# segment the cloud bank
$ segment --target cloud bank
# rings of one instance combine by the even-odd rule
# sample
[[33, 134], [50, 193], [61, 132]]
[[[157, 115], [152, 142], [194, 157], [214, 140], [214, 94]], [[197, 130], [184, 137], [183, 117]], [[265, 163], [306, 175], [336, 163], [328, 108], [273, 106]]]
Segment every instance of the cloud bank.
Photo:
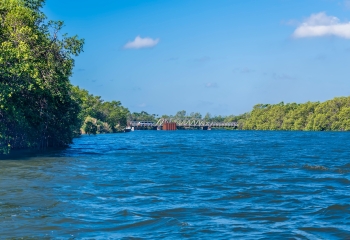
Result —
[[132, 41], [130, 41], [124, 45], [124, 49], [135, 49], [148, 48], [156, 46], [159, 42], [159, 38], [155, 39], [149, 38], [148, 37], [142, 38], [139, 36], [138, 36]]
[[343, 38], [350, 39], [350, 22], [341, 22], [338, 18], [333, 16], [328, 16], [325, 12], [321, 12], [316, 14], [313, 14], [308, 18], [294, 31], [293, 36], [295, 38], [319, 37], [328, 36], [335, 36]]

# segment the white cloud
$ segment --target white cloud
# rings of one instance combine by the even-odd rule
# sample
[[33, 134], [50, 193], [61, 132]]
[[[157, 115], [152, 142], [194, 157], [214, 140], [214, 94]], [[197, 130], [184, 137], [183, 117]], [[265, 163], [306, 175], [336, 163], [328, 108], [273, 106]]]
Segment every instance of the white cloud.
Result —
[[142, 103], [138, 105], [138, 107], [142, 107], [140, 108], [145, 107], [148, 105], [146, 103]]
[[313, 14], [302, 23], [293, 33], [293, 37], [298, 38], [314, 37], [331, 36], [335, 36], [343, 38], [350, 39], [350, 22], [341, 22], [337, 17], [329, 16], [324, 12], [319, 12], [321, 13]]
[[155, 39], [150, 38], [148, 37], [142, 38], [139, 36], [138, 36], [132, 41], [130, 41], [124, 45], [124, 48], [127, 49], [133, 49], [148, 48], [153, 47], [159, 43], [159, 38]]
[[218, 84], [214, 82], [215, 83], [210, 82], [208, 83], [206, 83], [205, 87], [210, 88], [217, 88], [218, 86]]

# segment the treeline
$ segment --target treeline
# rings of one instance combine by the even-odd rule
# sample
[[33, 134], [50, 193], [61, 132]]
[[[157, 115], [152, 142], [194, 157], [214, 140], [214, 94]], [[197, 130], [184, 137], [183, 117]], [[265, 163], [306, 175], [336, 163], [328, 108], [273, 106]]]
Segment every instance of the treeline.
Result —
[[225, 116], [213, 116], [208, 112], [204, 117], [199, 113], [186, 114], [186, 110], [179, 111], [174, 115], [163, 115], [162, 118], [198, 119], [208, 122], [237, 122], [237, 130], [286, 130], [309, 131], [350, 131], [350, 97], [338, 97], [324, 102], [309, 102], [301, 104], [293, 103], [286, 103], [282, 102], [278, 104], [258, 104], [254, 106], [252, 111], [237, 116], [233, 115]]
[[322, 103], [318, 102], [309, 102], [302, 104], [298, 104], [294, 103], [286, 104], [282, 102], [278, 104], [261, 104], [255, 105], [252, 111], [243, 118], [238, 121], [240, 129], [247, 130], [291, 130], [314, 131], [350, 131], [350, 97], [339, 97]]
[[187, 113], [185, 110], [180, 110], [182, 111], [178, 111], [175, 115], [162, 115], [161, 118], [169, 119], [173, 118], [180, 119], [200, 119], [206, 121], [208, 121], [223, 122], [225, 119], [226, 118], [220, 115], [218, 116], [213, 116], [209, 113], [208, 113], [203, 117], [201, 113], [197, 112], [192, 112], [188, 114]]
[[153, 122], [157, 121], [157, 116], [159, 115], [154, 114], [150, 114], [144, 111], [139, 112], [141, 113], [134, 112], [129, 114], [127, 118], [129, 122], [130, 121], [153, 121]]
[[174, 115], [163, 115], [160, 117], [154, 114], [149, 114], [145, 112], [128, 114], [128, 120], [139, 121], [152, 121], [157, 122], [159, 118], [165, 118], [169, 119], [173, 118], [182, 119], [195, 119], [202, 120], [206, 122], [237, 122], [237, 130], [287, 130], [310, 131], [350, 131], [350, 97], [338, 97], [324, 102], [309, 102], [301, 104], [293, 103], [286, 103], [282, 102], [278, 104], [258, 104], [254, 106], [252, 111], [239, 115], [219, 116], [213, 116], [209, 113], [203, 116], [197, 112], [193, 112], [189, 114], [184, 110], [179, 111]]

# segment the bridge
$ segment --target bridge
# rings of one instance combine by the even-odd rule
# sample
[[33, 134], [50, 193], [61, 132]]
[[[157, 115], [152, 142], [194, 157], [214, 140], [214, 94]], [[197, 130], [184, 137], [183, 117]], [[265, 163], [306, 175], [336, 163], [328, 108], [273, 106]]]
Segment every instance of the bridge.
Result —
[[176, 123], [176, 126], [181, 127], [237, 127], [237, 123], [235, 122], [227, 122], [229, 123], [223, 122], [206, 122], [205, 120], [199, 119], [179, 119], [174, 118], [170, 119], [159, 119], [155, 126], [161, 126], [165, 123]]
[[149, 121], [132, 121], [128, 124], [132, 127], [145, 127], [156, 128], [160, 129], [164, 124], [171, 123], [175, 123], [176, 127], [187, 128], [206, 128], [206, 129], [214, 127], [236, 127], [238, 126], [237, 122], [208, 122], [204, 120], [200, 119], [185, 119], [173, 118], [167, 119], [161, 118], [156, 123]]

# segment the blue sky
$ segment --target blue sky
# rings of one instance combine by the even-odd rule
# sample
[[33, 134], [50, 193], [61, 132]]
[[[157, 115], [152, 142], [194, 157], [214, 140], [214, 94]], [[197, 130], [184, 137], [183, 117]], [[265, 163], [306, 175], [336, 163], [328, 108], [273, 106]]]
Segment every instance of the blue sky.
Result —
[[99, 95], [106, 100], [118, 100], [133, 112], [145, 111], [158, 114], [175, 114], [178, 110], [226, 115], [233, 114], [237, 115], [251, 110], [256, 103], [323, 101], [338, 96], [349, 96], [350, 56], [350, 0], [178, 0], [103, 0], [99, 1], [85, 0], [47, 0], [44, 10], [51, 20], [64, 20], [66, 26], [64, 31], [72, 35], [77, 34], [86, 40], [84, 52], [77, 58], [72, 83], [86, 89], [95, 95]]

